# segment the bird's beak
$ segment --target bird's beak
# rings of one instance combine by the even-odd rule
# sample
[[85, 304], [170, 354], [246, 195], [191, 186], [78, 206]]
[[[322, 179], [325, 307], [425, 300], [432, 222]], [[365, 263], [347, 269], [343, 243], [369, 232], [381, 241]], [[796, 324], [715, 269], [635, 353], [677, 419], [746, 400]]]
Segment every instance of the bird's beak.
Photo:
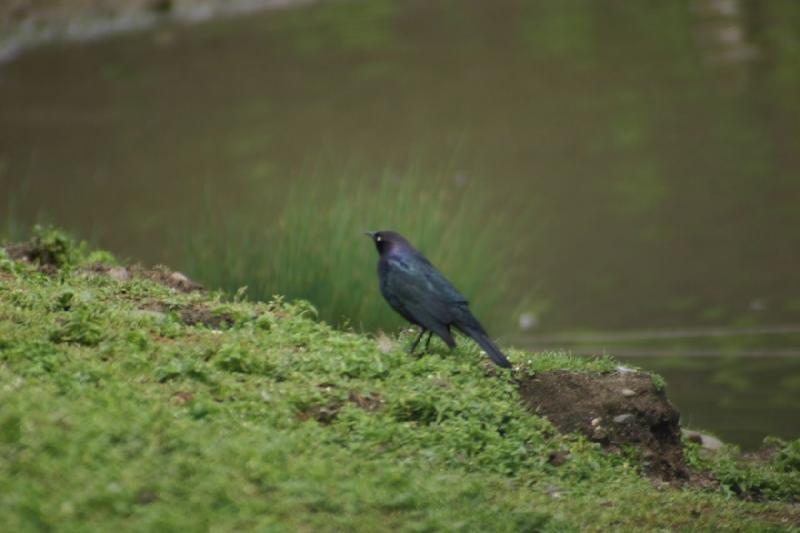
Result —
[[370, 237], [374, 239], [376, 232], [372, 232], [368, 231], [363, 233], [365, 234], [365, 235]]

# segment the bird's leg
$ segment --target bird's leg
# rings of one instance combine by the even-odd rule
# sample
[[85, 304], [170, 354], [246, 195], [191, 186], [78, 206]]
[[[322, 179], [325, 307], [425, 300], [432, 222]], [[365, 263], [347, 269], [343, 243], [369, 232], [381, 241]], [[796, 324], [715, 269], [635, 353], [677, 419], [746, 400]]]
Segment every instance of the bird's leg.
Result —
[[413, 353], [420, 341], [422, 337], [426, 331], [425, 328], [421, 328], [420, 332], [418, 336], [412, 345], [409, 351], [410, 354], [414, 354]]
[[425, 346], [425, 351], [427, 352], [429, 348], [430, 340], [431, 342], [432, 331], [428, 331], [428, 335]]

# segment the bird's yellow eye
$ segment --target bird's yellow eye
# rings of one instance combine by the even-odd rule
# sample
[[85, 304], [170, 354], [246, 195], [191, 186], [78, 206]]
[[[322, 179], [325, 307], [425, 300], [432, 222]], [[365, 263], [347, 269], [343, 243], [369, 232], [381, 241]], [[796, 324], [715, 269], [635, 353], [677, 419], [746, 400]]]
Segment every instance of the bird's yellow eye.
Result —
[[377, 237], [376, 235], [376, 240], [377, 242], [381, 242], [382, 238], [379, 234]]

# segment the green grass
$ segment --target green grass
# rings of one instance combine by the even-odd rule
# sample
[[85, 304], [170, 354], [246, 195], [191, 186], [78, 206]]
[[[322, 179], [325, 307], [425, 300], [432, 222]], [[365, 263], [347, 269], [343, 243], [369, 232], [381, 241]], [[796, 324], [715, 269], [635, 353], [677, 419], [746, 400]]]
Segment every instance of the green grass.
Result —
[[[268, 299], [274, 294], [309, 300], [314, 303], [323, 319], [337, 325], [351, 324], [361, 330], [395, 329], [404, 322], [388, 306], [379, 294], [376, 273], [377, 255], [372, 244], [364, 235], [364, 231], [392, 229], [401, 232], [432, 260], [473, 302], [474, 309], [488, 327], [512, 324], [507, 283], [513, 271], [508, 234], [501, 231], [502, 224], [497, 216], [489, 216], [480, 183], [460, 184], [440, 176], [427, 177], [412, 168], [399, 176], [388, 171], [377, 179], [355, 178], [326, 185], [323, 179], [298, 181], [288, 198], [277, 227], [265, 228], [253, 223], [252, 218], [240, 221], [233, 213], [222, 226], [194, 232], [185, 247], [185, 270], [208, 286], [221, 288], [232, 292], [245, 285], [253, 298]], [[316, 184], [309, 190], [308, 182]]]
[[[663, 487], [639, 475], [635, 460], [612, 456], [578, 435], [559, 435], [547, 421], [523, 410], [510, 372], [487, 375], [484, 359], [469, 342], [450, 354], [437, 342], [431, 354], [414, 358], [402, 351], [407, 337], [385, 339], [335, 329], [319, 320], [310, 304], [276, 299], [269, 302], [245, 301], [219, 293], [183, 294], [144, 279], [119, 280], [82, 273], [79, 266], [93, 259], [89, 251], [65, 239], [67, 260], [56, 275], [47, 275], [0, 255], [0, 520], [7, 531], [80, 530], [163, 531], [256, 529], [270, 531], [546, 531], [674, 529], [783, 530], [800, 519], [796, 505], [778, 502], [755, 503], [739, 500], [730, 493]], [[617, 364], [610, 357], [587, 360], [556, 353], [538, 355], [508, 349], [509, 358], [526, 373], [555, 369], [593, 372], [608, 370]], [[796, 442], [763, 467], [777, 491], [769, 496], [790, 500], [798, 471]], [[202, 307], [233, 322], [221, 330], [184, 324], [180, 310]], [[733, 477], [750, 475], [751, 467], [704, 458], [712, 469], [727, 468]], [[553, 466], [547, 459], [555, 451], [567, 452], [567, 462]]]
[[765, 448], [773, 450], [771, 460], [767, 462], [755, 462], [745, 465], [737, 448], [733, 446], [727, 446], [712, 456], [704, 452], [699, 444], [687, 442], [687, 457], [694, 469], [711, 471], [720, 483], [722, 491], [731, 495], [771, 499], [784, 499], [800, 501], [800, 439], [788, 442], [768, 436], [765, 440]]

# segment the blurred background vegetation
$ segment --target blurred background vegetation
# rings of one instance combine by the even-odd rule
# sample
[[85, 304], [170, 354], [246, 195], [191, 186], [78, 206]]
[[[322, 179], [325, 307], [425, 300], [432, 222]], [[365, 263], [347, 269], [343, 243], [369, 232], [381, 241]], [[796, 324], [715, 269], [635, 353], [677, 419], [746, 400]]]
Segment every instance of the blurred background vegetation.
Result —
[[[685, 364], [673, 376], [717, 398], [676, 397], [698, 425], [718, 426], [730, 392], [744, 388], [769, 398], [754, 418], [770, 420], [769, 432], [797, 437], [800, 429], [787, 419], [800, 393], [797, 335], [800, 323], [800, 3], [791, 0], [551, 1], [350, 0], [318, 2], [191, 25], [170, 22], [96, 42], [33, 48], [0, 68], [0, 223], [7, 238], [20, 238], [35, 221], [52, 222], [134, 261], [170, 264], [209, 286], [234, 290], [247, 285], [250, 298], [266, 298], [276, 293], [310, 300], [325, 320], [361, 330], [394, 330], [402, 324], [380, 299], [375, 278], [375, 253], [363, 230], [392, 228], [403, 232], [457, 283], [493, 332], [518, 345], [665, 357], [664, 369], [698, 354], [709, 356], [703, 370]], [[157, 2], [164, 18], [210, 2]], [[587, 342], [581, 335], [621, 330], [639, 334]], [[742, 442], [756, 442], [763, 431], [723, 429]], [[770, 358], [763, 373], [751, 371], [752, 355]], [[653, 330], [678, 332], [667, 337], [647, 337]]]
[[405, 323], [385, 302], [377, 290], [376, 250], [364, 234], [366, 230], [394, 229], [410, 236], [419, 248], [437, 251], [437, 265], [445, 271], [454, 274], [458, 287], [475, 299], [475, 308], [500, 325], [513, 319], [513, 310], [505, 307], [510, 299], [508, 270], [513, 263], [509, 249], [496, 246], [496, 236], [510, 229], [501, 216], [485, 219], [485, 199], [470, 185], [425, 176], [413, 167], [401, 173], [385, 172], [374, 175], [355, 169], [348, 172], [348, 178], [316, 177], [313, 188], [298, 185], [290, 190], [280, 217], [275, 226], [266, 226], [253, 214], [214, 217], [212, 231], [175, 235], [175, 246], [183, 249], [187, 270], [210, 285], [234, 292], [245, 285], [249, 293], [263, 300], [274, 294], [306, 299], [316, 304], [321, 317], [338, 325], [350, 324], [358, 329], [396, 328]]

